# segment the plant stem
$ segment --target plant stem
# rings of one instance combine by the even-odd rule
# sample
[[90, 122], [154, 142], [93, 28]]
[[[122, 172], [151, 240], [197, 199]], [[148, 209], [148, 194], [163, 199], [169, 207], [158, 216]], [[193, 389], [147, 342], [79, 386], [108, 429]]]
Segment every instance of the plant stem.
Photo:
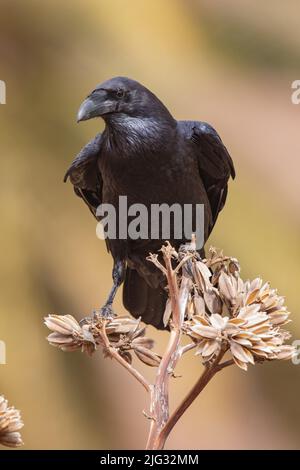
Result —
[[218, 364], [224, 355], [226, 351], [221, 351], [215, 361], [211, 366], [207, 366], [202, 374], [196, 383], [181, 403], [173, 413], [159, 434], [157, 439], [155, 443], [155, 449], [159, 450], [164, 448], [165, 443], [170, 433], [178, 421], [189, 407], [194, 401], [214, 376], [217, 372], [230, 365], [234, 362], [232, 361], [227, 361], [222, 364]]
[[[206, 366], [201, 376], [182, 402], [170, 417], [169, 414], [169, 381], [171, 376], [178, 361], [184, 353], [195, 347], [195, 344], [191, 343], [185, 346], [181, 346], [182, 328], [188, 300], [192, 285], [191, 270], [184, 266], [189, 259], [193, 258], [189, 252], [175, 269], [172, 268], [172, 247], [168, 244], [162, 248], [164, 261], [164, 267], [158, 260], [157, 256], [151, 255], [149, 259], [163, 272], [167, 279], [172, 315], [171, 331], [168, 344], [159, 366], [154, 385], [150, 387], [151, 396], [150, 412], [151, 424], [146, 448], [150, 450], [162, 450], [170, 433], [178, 421], [193, 402], [217, 372], [232, 364], [232, 360], [227, 361], [220, 363], [227, 349], [222, 349], [213, 362]], [[180, 287], [178, 285], [177, 273], [179, 272], [178, 266], [182, 269], [182, 273]], [[196, 276], [199, 284], [201, 284], [200, 274], [196, 270]], [[192, 243], [193, 248], [195, 251], [195, 241], [193, 238]]]
[[163, 449], [166, 441], [170, 433], [178, 421], [193, 402], [212, 378], [217, 371], [217, 370], [212, 371], [207, 367], [199, 379], [182, 402], [173, 413], [163, 429], [160, 434], [156, 449]]
[[145, 388], [147, 392], [151, 392], [152, 387], [150, 383], [144, 378], [142, 374], [135, 369], [135, 368], [119, 355], [118, 351], [112, 346], [111, 345], [106, 333], [105, 329], [105, 325], [103, 325], [101, 329], [101, 336], [104, 343], [105, 348], [109, 355], [122, 365], [123, 367], [127, 369], [132, 376], [136, 378], [141, 385]]
[[181, 356], [180, 352], [180, 342], [182, 334], [181, 329], [191, 284], [191, 280], [187, 277], [183, 275], [179, 292], [178, 293], [177, 279], [170, 265], [166, 263], [168, 273], [167, 275], [173, 314], [172, 318], [174, 326], [171, 331], [167, 348], [163, 356], [157, 373], [156, 380], [151, 393], [151, 414], [153, 418], [150, 428], [150, 430], [146, 449], [155, 449], [157, 440], [161, 431], [169, 419], [169, 380], [177, 362]]
[[180, 354], [181, 356], [187, 352], [195, 348], [196, 347], [196, 343], [190, 343], [186, 345], [181, 347]]
[[225, 361], [224, 362], [219, 364], [216, 366], [217, 370], [218, 371], [219, 371], [229, 366], [234, 364], [235, 363], [233, 359]]

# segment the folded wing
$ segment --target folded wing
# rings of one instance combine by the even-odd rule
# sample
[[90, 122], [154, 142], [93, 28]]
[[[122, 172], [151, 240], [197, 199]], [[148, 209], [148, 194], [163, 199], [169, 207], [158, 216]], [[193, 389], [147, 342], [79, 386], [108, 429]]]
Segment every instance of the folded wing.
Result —
[[235, 171], [232, 159], [229, 154], [220, 137], [213, 127], [204, 122], [192, 121], [179, 121], [179, 125], [186, 138], [191, 142], [194, 153], [198, 163], [199, 174], [202, 180], [206, 190], [211, 208], [212, 216], [212, 222], [210, 228], [210, 233], [214, 226], [219, 213], [224, 206], [226, 200], [228, 188], [228, 181], [230, 177], [235, 178]]
[[100, 133], [86, 145], [75, 158], [65, 175], [64, 179], [65, 183], [69, 177], [72, 184], [73, 184], [75, 193], [84, 200], [95, 217], [96, 215], [97, 208], [102, 202], [102, 189], [103, 183], [100, 171], [98, 165], [98, 158], [100, 158], [101, 150], [102, 136]]

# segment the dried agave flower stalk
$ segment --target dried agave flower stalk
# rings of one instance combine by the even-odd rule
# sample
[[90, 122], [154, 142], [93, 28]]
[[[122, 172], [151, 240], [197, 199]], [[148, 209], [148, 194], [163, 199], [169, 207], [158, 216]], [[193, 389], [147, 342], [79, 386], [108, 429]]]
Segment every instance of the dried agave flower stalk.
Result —
[[20, 414], [20, 411], [14, 408], [8, 406], [8, 401], [2, 396], [0, 396], [0, 444], [10, 447], [19, 447], [23, 444], [20, 432], [19, 432], [23, 425]]
[[[166, 277], [169, 298], [165, 308], [164, 323], [170, 329], [168, 345], [162, 357], [153, 351], [154, 341], [146, 336], [146, 327], [142, 326], [138, 320], [125, 316], [106, 319], [96, 314], [79, 322], [70, 315], [61, 316], [49, 315], [45, 320], [46, 326], [52, 331], [47, 338], [50, 344], [66, 351], [80, 350], [91, 355], [100, 347], [105, 355], [114, 358], [136, 378], [150, 394], [150, 412], [146, 414], [151, 423], [147, 446], [148, 449], [162, 449], [169, 434], [178, 420], [216, 373], [231, 365], [235, 364], [243, 370], [247, 370], [248, 365], [279, 359], [290, 360], [296, 352], [294, 347], [285, 343], [291, 336], [284, 328], [290, 321], [288, 312], [282, 297], [267, 283], [263, 284], [260, 278], [244, 282], [240, 276], [240, 267], [237, 259], [226, 256], [212, 247], [209, 251], [207, 259], [201, 260], [193, 242], [181, 248], [178, 252], [168, 243], [162, 247], [160, 254], [151, 254], [148, 258]], [[201, 358], [204, 370], [198, 381], [171, 415], [169, 413], [169, 383], [171, 378], [175, 376], [174, 370], [182, 355], [194, 349], [194, 355]], [[150, 383], [133, 365], [133, 356], [149, 366], [157, 367], [154, 383]], [[185, 335], [189, 340], [188, 344], [182, 345], [182, 339]]]

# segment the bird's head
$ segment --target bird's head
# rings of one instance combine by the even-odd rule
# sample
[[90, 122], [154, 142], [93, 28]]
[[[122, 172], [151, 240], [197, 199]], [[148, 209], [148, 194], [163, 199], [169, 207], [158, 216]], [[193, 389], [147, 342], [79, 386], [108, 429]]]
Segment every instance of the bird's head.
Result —
[[105, 121], [109, 121], [116, 117], [119, 119], [131, 117], [140, 119], [147, 118], [164, 118], [173, 119], [166, 107], [163, 104], [152, 92], [138, 82], [128, 78], [122, 77], [115, 77], [100, 84], [93, 90], [80, 106], [77, 117], [77, 122], [86, 120], [97, 117], [102, 117]]

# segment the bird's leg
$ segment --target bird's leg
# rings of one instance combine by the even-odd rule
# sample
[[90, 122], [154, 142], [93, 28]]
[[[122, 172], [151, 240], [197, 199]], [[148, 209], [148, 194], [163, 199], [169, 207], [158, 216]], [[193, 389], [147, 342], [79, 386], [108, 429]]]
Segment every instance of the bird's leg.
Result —
[[124, 260], [115, 260], [112, 273], [113, 284], [112, 288], [105, 303], [102, 308], [94, 310], [93, 313], [94, 317], [100, 316], [105, 318], [114, 317], [115, 315], [113, 311], [112, 306], [114, 299], [118, 289], [123, 282], [125, 277], [126, 266]]

